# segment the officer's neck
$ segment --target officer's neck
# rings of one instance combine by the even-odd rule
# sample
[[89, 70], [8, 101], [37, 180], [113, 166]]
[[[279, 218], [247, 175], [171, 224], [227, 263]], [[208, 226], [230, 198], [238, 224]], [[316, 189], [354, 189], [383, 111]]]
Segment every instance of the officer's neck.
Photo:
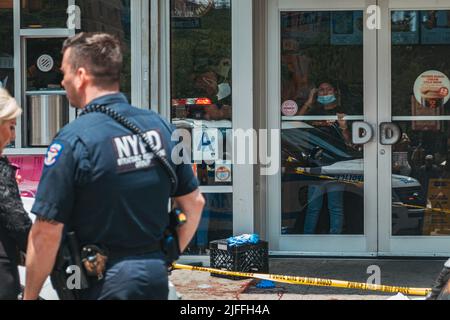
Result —
[[104, 89], [96, 87], [92, 87], [86, 88], [85, 94], [85, 98], [82, 105], [85, 106], [87, 105], [94, 100], [103, 96], [109, 95], [112, 94], [116, 94], [120, 92], [119, 86], [115, 87], [113, 87], [108, 89]]

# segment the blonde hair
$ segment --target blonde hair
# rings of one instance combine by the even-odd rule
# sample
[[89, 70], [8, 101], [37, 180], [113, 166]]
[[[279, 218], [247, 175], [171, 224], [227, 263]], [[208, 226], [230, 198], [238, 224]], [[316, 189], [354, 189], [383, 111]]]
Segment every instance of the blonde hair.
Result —
[[0, 124], [1, 124], [5, 121], [12, 120], [16, 118], [22, 114], [22, 110], [19, 106], [16, 101], [5, 89], [1, 88], [0, 89]]

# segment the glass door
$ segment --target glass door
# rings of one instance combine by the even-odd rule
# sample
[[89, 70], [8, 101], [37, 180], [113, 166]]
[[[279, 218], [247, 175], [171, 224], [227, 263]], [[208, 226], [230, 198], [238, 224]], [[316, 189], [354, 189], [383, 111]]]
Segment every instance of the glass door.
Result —
[[391, 135], [392, 140], [384, 144], [379, 141], [379, 247], [380, 255], [429, 256], [449, 256], [450, 249], [450, 79], [450, 2], [443, 0], [436, 0], [429, 4], [425, 1], [388, 1], [379, 1], [382, 14], [382, 24], [379, 33], [379, 99], [378, 116], [380, 124], [387, 123], [392, 129], [381, 129], [380, 136]]
[[279, 148], [275, 149], [280, 158], [281, 171], [268, 179], [268, 230], [272, 253], [278, 251], [309, 255], [375, 255], [377, 251], [377, 144], [373, 136], [376, 123], [376, 30], [369, 30], [366, 23], [368, 6], [375, 3], [359, 0], [341, 2], [324, 0], [316, 1], [273, 0], [269, 5], [269, 55], [268, 59], [269, 89], [269, 129], [280, 130]]

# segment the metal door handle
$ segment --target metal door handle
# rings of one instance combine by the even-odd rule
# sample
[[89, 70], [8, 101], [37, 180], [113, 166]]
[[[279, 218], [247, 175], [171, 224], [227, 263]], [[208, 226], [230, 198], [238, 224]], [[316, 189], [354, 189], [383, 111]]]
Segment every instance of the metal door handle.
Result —
[[400, 141], [402, 136], [402, 131], [400, 127], [396, 124], [394, 123], [387, 122], [385, 123], [381, 123], [380, 126], [380, 143], [383, 145], [394, 145]]
[[353, 144], [359, 145], [363, 145], [371, 141], [374, 135], [372, 126], [369, 123], [365, 122], [354, 122], [352, 125], [352, 140]]

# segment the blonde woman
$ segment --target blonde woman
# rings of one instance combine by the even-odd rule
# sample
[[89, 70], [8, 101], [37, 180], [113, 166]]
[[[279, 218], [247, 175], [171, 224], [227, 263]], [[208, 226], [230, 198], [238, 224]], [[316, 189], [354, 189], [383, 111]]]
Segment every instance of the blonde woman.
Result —
[[27, 247], [27, 237], [32, 224], [24, 208], [20, 198], [19, 191], [15, 177], [16, 170], [2, 154], [5, 148], [15, 137], [16, 118], [20, 115], [22, 111], [14, 99], [10, 96], [6, 90], [0, 88], [0, 300], [16, 300], [20, 292], [20, 284], [18, 271], [18, 267], [20, 259], [20, 251], [25, 252]]

